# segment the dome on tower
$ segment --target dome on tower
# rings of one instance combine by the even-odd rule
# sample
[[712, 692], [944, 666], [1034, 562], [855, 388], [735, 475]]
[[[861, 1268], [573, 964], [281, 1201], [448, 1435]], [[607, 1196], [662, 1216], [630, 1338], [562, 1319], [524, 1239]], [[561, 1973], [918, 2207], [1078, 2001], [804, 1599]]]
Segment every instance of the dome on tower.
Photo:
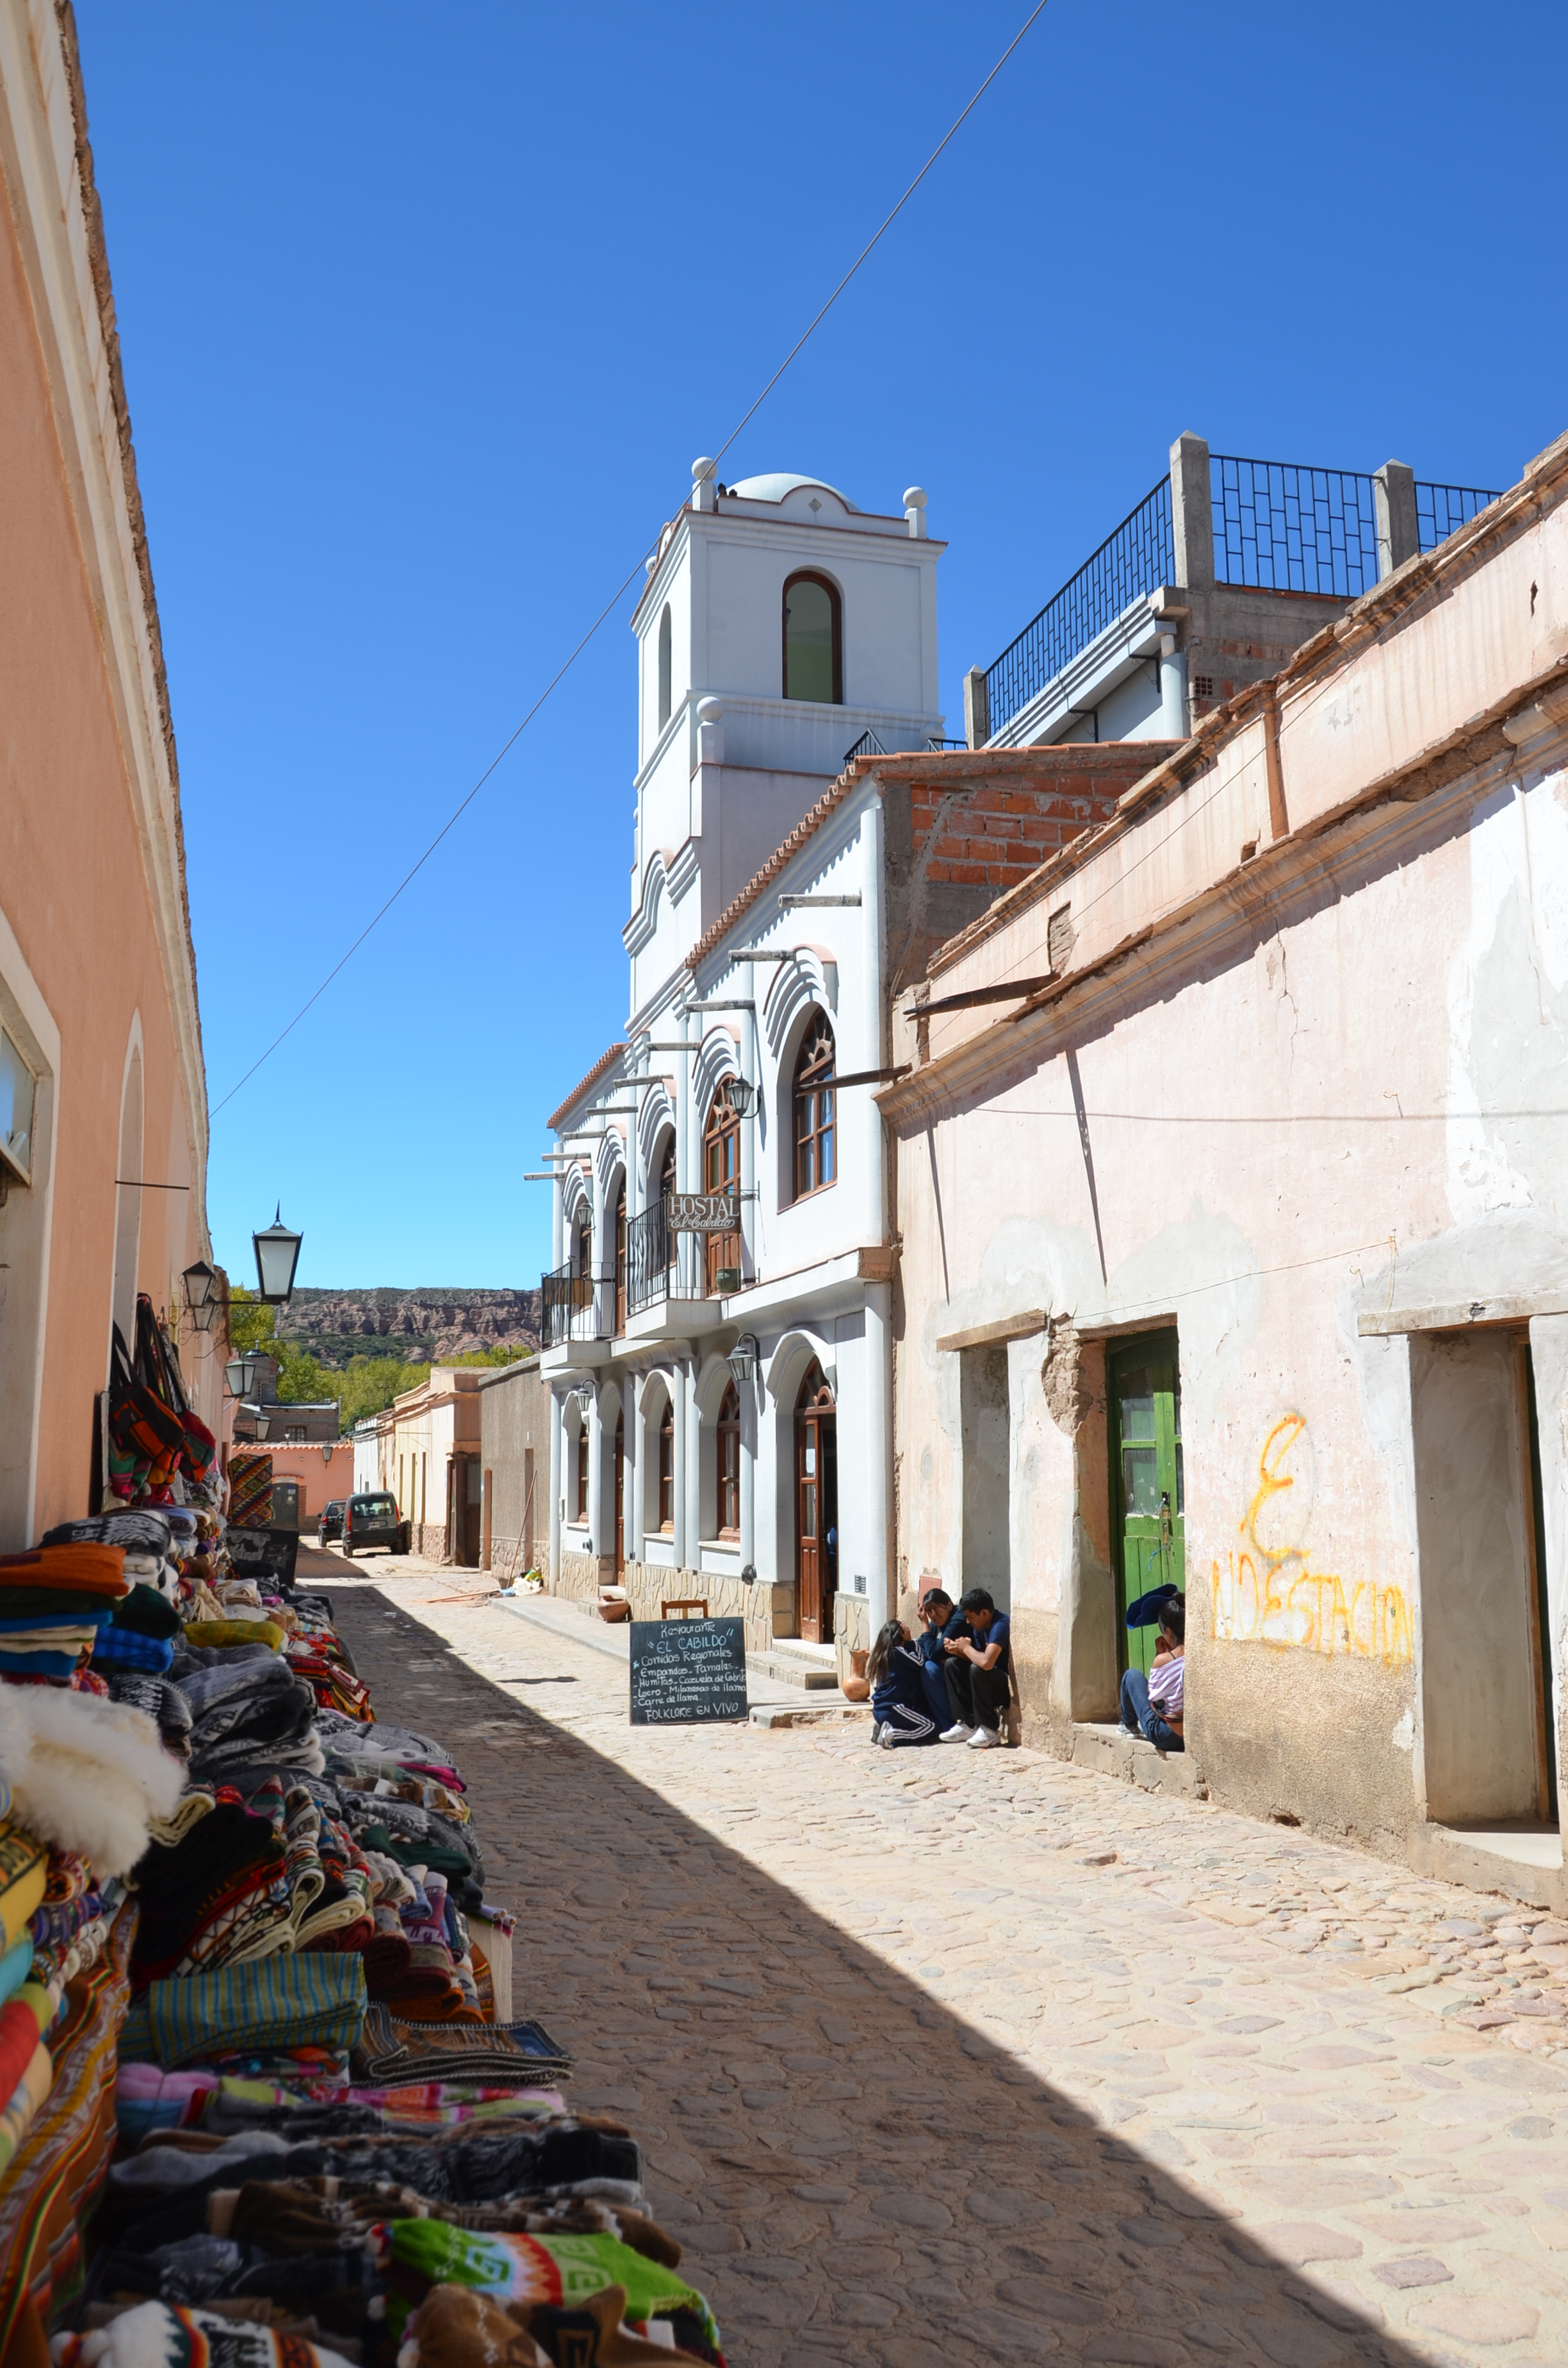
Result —
[[756, 475], [728, 486], [729, 495], [744, 499], [780, 503], [792, 492], [805, 488], [817, 488], [834, 495], [848, 512], [858, 514], [858, 506], [825, 481], [797, 472], [783, 472]]

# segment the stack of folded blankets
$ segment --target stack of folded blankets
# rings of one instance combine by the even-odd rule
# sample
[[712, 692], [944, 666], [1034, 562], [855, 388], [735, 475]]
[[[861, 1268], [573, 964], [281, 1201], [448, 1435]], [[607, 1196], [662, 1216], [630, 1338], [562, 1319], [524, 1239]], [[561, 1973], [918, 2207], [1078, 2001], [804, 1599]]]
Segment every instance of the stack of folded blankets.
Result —
[[[582, 2361], [722, 2361], [711, 2311], [679, 2273], [680, 2248], [647, 2216], [638, 2147], [622, 2125], [566, 2109], [570, 2058], [538, 2021], [513, 2013], [512, 1918], [491, 1903], [461, 1770], [440, 1739], [378, 1716], [324, 1599], [234, 1560], [212, 1512], [162, 1505], [65, 1525], [35, 1554], [0, 1563], [0, 2338], [40, 2352], [49, 2332], [60, 2368], [148, 2368], [217, 2347], [235, 2368], [453, 2368], [476, 2357], [515, 2368]], [[107, 2177], [94, 2262], [83, 2284], [81, 2223]]]

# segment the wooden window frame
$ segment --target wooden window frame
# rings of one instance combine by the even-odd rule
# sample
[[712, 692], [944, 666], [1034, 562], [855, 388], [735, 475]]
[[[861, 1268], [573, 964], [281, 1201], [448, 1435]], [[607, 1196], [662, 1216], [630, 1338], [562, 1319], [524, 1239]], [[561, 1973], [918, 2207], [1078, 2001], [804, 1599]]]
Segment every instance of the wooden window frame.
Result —
[[[738, 1197], [740, 1190], [739, 1133], [740, 1121], [728, 1099], [728, 1079], [717, 1086], [706, 1118], [703, 1139], [704, 1192], [732, 1191]], [[733, 1234], [708, 1234], [704, 1238], [705, 1284], [710, 1296], [716, 1291], [716, 1277], [721, 1269], [741, 1267], [741, 1235], [738, 1230]], [[731, 1163], [726, 1171], [724, 1144], [732, 1145]]]
[[[793, 586], [807, 582], [823, 588], [829, 597], [832, 617], [833, 705], [844, 705], [843, 671], [843, 606], [841, 590], [829, 576], [816, 569], [795, 570], [787, 579], [782, 590], [780, 610], [781, 647], [781, 696], [789, 700], [789, 648], [788, 629], [789, 598]], [[801, 704], [824, 703], [801, 700]]]
[[[791, 1148], [793, 1199], [797, 1202], [832, 1188], [838, 1179], [836, 1155], [836, 1045], [834, 1030], [825, 1014], [816, 1009], [808, 1021], [796, 1058], [791, 1090]], [[801, 1127], [803, 1104], [809, 1096], [814, 1108], [813, 1122], [803, 1134]], [[814, 1181], [803, 1182], [803, 1153], [809, 1145]], [[821, 1113], [824, 1088], [832, 1093], [832, 1107], [824, 1125]], [[822, 1172], [824, 1144], [833, 1173], [824, 1178]], [[830, 1053], [825, 1064], [820, 1055], [824, 1038]]]
[[589, 1434], [587, 1418], [580, 1418], [575, 1449], [575, 1522], [581, 1524], [587, 1522], [589, 1512]]
[[716, 1531], [721, 1540], [738, 1539], [740, 1532], [740, 1406], [735, 1384], [733, 1381], [726, 1385], [716, 1422]]

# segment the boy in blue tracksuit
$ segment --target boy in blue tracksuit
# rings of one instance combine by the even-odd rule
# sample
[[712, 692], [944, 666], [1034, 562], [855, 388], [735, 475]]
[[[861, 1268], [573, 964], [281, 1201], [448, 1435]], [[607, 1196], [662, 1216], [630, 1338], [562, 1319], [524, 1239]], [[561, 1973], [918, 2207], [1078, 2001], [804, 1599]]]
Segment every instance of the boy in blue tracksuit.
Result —
[[927, 1591], [919, 1606], [923, 1630], [916, 1643], [923, 1660], [923, 1680], [926, 1703], [941, 1732], [950, 1724], [951, 1716], [946, 1681], [946, 1642], [965, 1631], [966, 1623], [949, 1595], [938, 1588]]

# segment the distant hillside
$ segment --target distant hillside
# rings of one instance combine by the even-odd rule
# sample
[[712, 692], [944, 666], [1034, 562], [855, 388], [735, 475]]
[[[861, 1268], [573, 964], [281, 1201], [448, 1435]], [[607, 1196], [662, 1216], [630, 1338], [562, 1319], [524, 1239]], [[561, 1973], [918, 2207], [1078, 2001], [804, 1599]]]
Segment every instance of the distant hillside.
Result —
[[448, 1357], [499, 1346], [538, 1346], [540, 1325], [540, 1294], [538, 1287], [527, 1290], [427, 1288], [346, 1291], [297, 1288], [288, 1306], [278, 1310], [278, 1331], [283, 1338], [301, 1343], [325, 1365], [341, 1368], [356, 1356], [398, 1356], [408, 1361]]

